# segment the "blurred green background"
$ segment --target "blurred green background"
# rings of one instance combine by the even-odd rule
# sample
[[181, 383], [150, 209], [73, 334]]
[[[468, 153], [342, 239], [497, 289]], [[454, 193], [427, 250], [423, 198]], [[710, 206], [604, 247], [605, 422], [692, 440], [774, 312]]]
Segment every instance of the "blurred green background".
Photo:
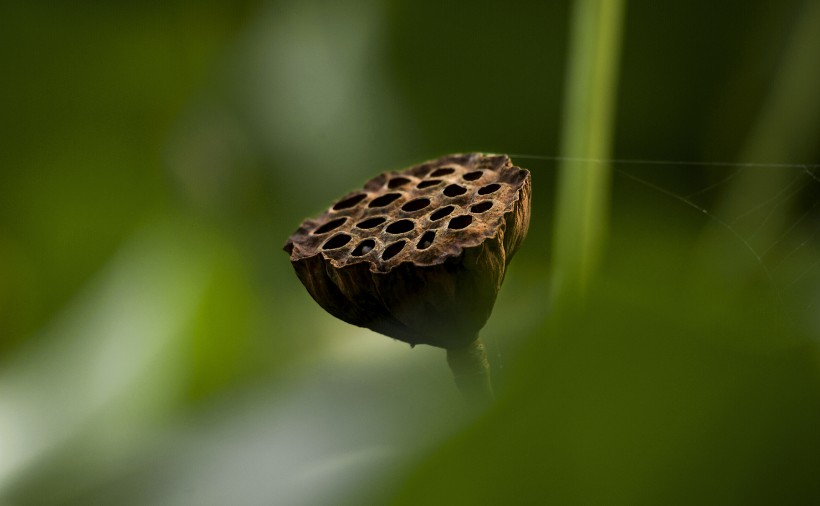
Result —
[[[262, 2], [8, 3], [0, 7], [2, 70], [0, 105], [0, 504], [807, 504], [820, 502], [820, 121], [820, 1], [627, 2], [623, 26], [613, 133], [613, 173], [603, 260], [582, 304], [561, 304], [550, 288], [557, 173], [570, 34], [572, 2], [306, 0]], [[528, 240], [512, 264], [493, 316], [484, 331], [498, 393], [497, 404], [480, 413], [464, 408], [439, 350], [404, 345], [333, 319], [312, 302], [280, 248], [299, 223], [374, 175], [457, 151], [511, 153], [516, 164], [533, 171], [533, 217]]]

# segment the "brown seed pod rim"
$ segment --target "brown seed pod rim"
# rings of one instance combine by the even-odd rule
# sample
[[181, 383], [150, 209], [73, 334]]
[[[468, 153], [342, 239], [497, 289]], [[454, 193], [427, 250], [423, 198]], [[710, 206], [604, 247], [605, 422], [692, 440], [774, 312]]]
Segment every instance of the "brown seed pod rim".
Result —
[[[410, 264], [422, 267], [440, 265], [450, 260], [458, 258], [467, 250], [478, 247], [486, 241], [496, 238], [502, 225], [515, 210], [522, 196], [522, 191], [529, 187], [531, 174], [528, 170], [514, 166], [507, 155], [471, 153], [450, 155], [421, 163], [407, 169], [384, 172], [368, 180], [361, 190], [354, 190], [342, 196], [317, 219], [306, 219], [285, 244], [284, 250], [288, 252], [293, 262], [320, 256], [335, 269], [360, 268], [359, 264], [369, 264], [369, 272], [376, 274], [386, 274], [401, 265]], [[487, 225], [481, 233], [471, 236], [468, 241], [461, 242], [453, 241], [437, 255], [423, 262], [418, 259], [406, 259], [397, 263], [379, 264], [363, 256], [354, 260], [333, 258], [333, 253], [322, 250], [308, 255], [294, 242], [294, 238], [309, 235], [319, 226], [328, 223], [344, 214], [348, 208], [334, 209], [334, 207], [360, 194], [366, 195], [359, 200], [383, 196], [385, 186], [390, 181], [411, 176], [420, 178], [431, 174], [451, 164], [466, 167], [481, 158], [488, 166], [483, 169], [496, 172], [501, 176], [502, 170], [508, 171], [508, 177], [499, 177], [496, 181], [511, 185], [513, 189], [513, 196], [493, 220], [483, 222]], [[483, 200], [465, 202], [464, 206], [458, 204], [450, 216], [466, 213], [472, 207]], [[447, 227], [434, 229], [436, 233], [447, 233]], [[399, 206], [406, 204], [406, 200], [398, 199]], [[496, 205], [504, 202], [490, 198]], [[397, 204], [392, 202], [387, 207]]]

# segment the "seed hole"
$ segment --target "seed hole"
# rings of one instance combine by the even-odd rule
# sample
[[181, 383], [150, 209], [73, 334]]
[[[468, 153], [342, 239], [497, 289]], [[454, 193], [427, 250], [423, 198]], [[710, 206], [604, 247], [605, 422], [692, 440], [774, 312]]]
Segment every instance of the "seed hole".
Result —
[[383, 207], [388, 205], [396, 200], [402, 196], [398, 193], [389, 193], [375, 199], [369, 203], [368, 207], [372, 208], [379, 207]]
[[417, 245], [417, 249], [422, 249], [420, 250], [426, 249], [432, 245], [432, 243], [435, 238], [435, 231], [428, 231], [423, 234]]
[[403, 177], [398, 177], [391, 179], [388, 183], [388, 188], [393, 189], [398, 188], [405, 185], [410, 182], [410, 179]]
[[347, 244], [351, 240], [351, 236], [344, 234], [338, 234], [330, 239], [323, 245], [323, 249], [336, 249], [341, 247]]
[[429, 217], [431, 221], [436, 221], [441, 219], [449, 215], [455, 210], [454, 206], [448, 206], [441, 208], [434, 212]]
[[341, 201], [336, 203], [332, 208], [334, 210], [341, 210], [350, 208], [355, 206], [365, 199], [367, 195], [363, 193], [361, 193], [352, 196]]
[[465, 194], [467, 189], [461, 186], [455, 184], [451, 184], [446, 187], [443, 191], [444, 195], [450, 197], [454, 197]]
[[413, 230], [415, 224], [410, 220], [406, 219], [402, 219], [394, 222], [387, 226], [386, 232], [393, 234], [399, 234], [407, 232]]
[[468, 181], [474, 181], [478, 179], [483, 175], [483, 171], [477, 170], [479, 171], [476, 171], [470, 172], [464, 175], [463, 174], [463, 179], [467, 180]]
[[382, 254], [382, 259], [386, 261], [394, 257], [405, 247], [406, 241], [401, 240], [392, 244], [386, 248]]
[[486, 201], [473, 205], [470, 210], [470, 211], [474, 213], [482, 213], [490, 209], [493, 205], [493, 201]]
[[374, 249], [376, 245], [375, 241], [371, 239], [366, 239], [358, 244], [356, 248], [352, 251], [351, 256], [362, 256], [368, 253]]
[[425, 208], [430, 205], [431, 201], [426, 198], [419, 198], [406, 203], [402, 206], [402, 210], [406, 212], [413, 212], [418, 211]]
[[454, 173], [456, 171], [452, 168], [447, 167], [445, 168], [440, 168], [436, 170], [429, 175], [429, 177], [440, 177]]
[[477, 193], [480, 195], [487, 195], [495, 192], [501, 188], [500, 184], [494, 183], [483, 187], [479, 189]]
[[442, 181], [437, 179], [433, 179], [431, 180], [427, 180], [420, 182], [417, 186], [418, 189], [422, 189], [430, 187], [435, 186], [441, 183]]
[[450, 229], [457, 230], [466, 228], [473, 220], [472, 216], [466, 215], [460, 215], [450, 220], [448, 227]]
[[387, 220], [383, 217], [374, 217], [363, 221], [356, 224], [356, 227], [362, 229], [372, 229], [382, 224]]
[[341, 218], [338, 218], [330, 221], [319, 227], [312, 233], [316, 234], [323, 234], [331, 231], [337, 228], [343, 224], [347, 220], [346, 216]]

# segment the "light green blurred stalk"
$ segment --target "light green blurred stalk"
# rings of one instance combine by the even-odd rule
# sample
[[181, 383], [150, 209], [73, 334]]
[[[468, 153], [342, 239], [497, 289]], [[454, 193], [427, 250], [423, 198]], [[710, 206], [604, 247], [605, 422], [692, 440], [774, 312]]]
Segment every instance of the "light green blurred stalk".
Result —
[[609, 200], [610, 168], [604, 160], [610, 158], [610, 153], [623, 15], [625, 7], [624, 0], [576, 0], [573, 7], [571, 35], [567, 74], [561, 149], [562, 160], [559, 169], [552, 289], [554, 300], [574, 300], [582, 297], [598, 262], [605, 237]]

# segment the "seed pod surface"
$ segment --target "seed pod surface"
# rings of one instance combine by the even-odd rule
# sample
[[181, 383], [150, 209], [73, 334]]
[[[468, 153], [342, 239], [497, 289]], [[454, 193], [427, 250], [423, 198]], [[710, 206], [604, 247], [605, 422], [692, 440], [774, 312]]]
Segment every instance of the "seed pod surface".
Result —
[[338, 200], [318, 218], [305, 220], [284, 245], [298, 276], [313, 298], [327, 311], [346, 322], [367, 328], [411, 344], [429, 344], [445, 348], [464, 347], [474, 340], [490, 315], [508, 263], [526, 236], [530, 212], [530, 173], [514, 166], [507, 156], [475, 154], [447, 156], [397, 172], [384, 173], [368, 181], [361, 190], [349, 193]]

